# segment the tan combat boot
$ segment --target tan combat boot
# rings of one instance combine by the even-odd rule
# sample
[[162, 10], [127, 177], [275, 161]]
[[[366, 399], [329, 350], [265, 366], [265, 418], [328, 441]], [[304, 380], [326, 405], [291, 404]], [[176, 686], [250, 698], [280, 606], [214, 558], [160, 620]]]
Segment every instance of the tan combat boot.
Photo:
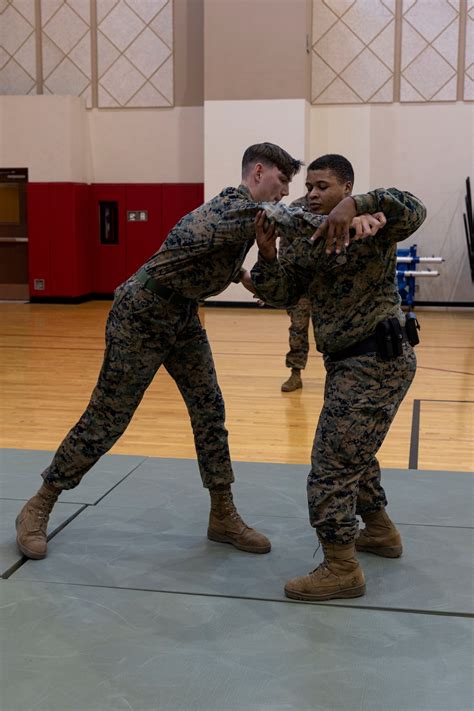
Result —
[[289, 580], [285, 587], [285, 595], [293, 599], [309, 601], [319, 601], [337, 598], [352, 598], [364, 595], [366, 590], [364, 574], [357, 560], [353, 543], [345, 545], [322, 543], [325, 558], [319, 567], [309, 574]]
[[44, 483], [39, 490], [24, 506], [21, 510], [16, 519], [17, 540], [17, 545], [20, 551], [27, 557], [33, 559], [42, 559], [46, 557], [47, 551], [47, 526], [50, 514], [61, 492], [62, 491]]
[[292, 368], [291, 374], [289, 378], [283, 383], [281, 387], [281, 391], [285, 392], [289, 392], [294, 391], [303, 387], [303, 385], [301, 377], [300, 370], [295, 368]]
[[240, 550], [252, 553], [268, 553], [271, 549], [271, 544], [267, 537], [246, 525], [238, 513], [234, 504], [230, 487], [224, 490], [210, 489], [211, 503], [208, 532], [208, 538], [213, 541], [229, 543]]
[[360, 533], [356, 541], [356, 550], [360, 551], [369, 552], [381, 556], [389, 558], [396, 558], [402, 556], [402, 544], [401, 537], [397, 529], [385, 511], [385, 509], [380, 510], [369, 514], [362, 514], [362, 518], [366, 526]]

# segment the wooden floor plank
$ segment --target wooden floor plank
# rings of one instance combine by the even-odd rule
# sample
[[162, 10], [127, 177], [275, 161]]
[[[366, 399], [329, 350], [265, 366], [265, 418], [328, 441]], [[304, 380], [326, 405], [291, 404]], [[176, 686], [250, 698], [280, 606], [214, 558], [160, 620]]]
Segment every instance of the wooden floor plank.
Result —
[[[2, 401], [0, 416], [0, 446], [54, 450], [86, 406], [102, 360], [104, 324], [111, 303], [98, 301], [80, 305], [0, 304], [0, 349], [1, 357], [0, 390]], [[281, 393], [280, 386], [288, 374], [284, 364], [288, 343], [288, 316], [282, 311], [206, 307], [204, 321], [212, 345], [221, 387], [225, 398], [232, 456], [235, 460], [298, 463], [309, 463], [313, 435], [322, 401], [324, 371], [322, 359], [312, 343], [308, 365], [303, 375], [304, 389], [293, 393]], [[408, 467], [413, 400], [453, 400], [446, 407], [422, 402], [420, 426], [419, 468], [474, 471], [473, 436], [473, 409], [463, 403], [474, 400], [474, 319], [471, 311], [419, 311], [422, 342], [417, 349], [418, 367], [417, 376], [380, 452], [381, 465], [387, 467]], [[128, 430], [113, 449], [112, 453], [185, 458], [194, 457], [193, 439], [186, 410], [175, 385], [163, 369], [149, 389]]]

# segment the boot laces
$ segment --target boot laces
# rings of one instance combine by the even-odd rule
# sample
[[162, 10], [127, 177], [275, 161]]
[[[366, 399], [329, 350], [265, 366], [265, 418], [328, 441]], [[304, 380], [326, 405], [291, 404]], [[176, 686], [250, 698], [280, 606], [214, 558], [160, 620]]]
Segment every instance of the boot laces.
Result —
[[[326, 560], [326, 557], [324, 557], [323, 561], [314, 569], [308, 573], [311, 575], [315, 573], [319, 570], [323, 571], [324, 570], [330, 571], [330, 569]], [[321, 547], [321, 541], [319, 541], [317, 546], [313, 554], [313, 560]], [[323, 551], [325, 554], [324, 549], [324, 545], [323, 547]]]
[[240, 522], [241, 518], [236, 509], [233, 499], [232, 494], [225, 492], [222, 496], [222, 507], [224, 511], [232, 520]]
[[39, 529], [41, 532], [45, 533], [47, 525], [51, 511], [51, 508], [54, 504], [56, 500], [53, 493], [52, 495], [45, 494], [47, 495], [40, 496], [37, 509], [37, 517]]

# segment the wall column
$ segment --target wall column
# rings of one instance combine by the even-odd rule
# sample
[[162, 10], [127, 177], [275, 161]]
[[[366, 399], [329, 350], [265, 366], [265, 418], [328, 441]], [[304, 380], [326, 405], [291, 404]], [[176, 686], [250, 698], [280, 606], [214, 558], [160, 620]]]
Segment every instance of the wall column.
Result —
[[[269, 141], [279, 144], [297, 158], [307, 161], [309, 157], [310, 64], [311, 6], [309, 0], [238, 0], [204, 0], [204, 159], [205, 199], [210, 199], [224, 187], [239, 184], [241, 157], [246, 147], [254, 143]], [[239, 285], [231, 285], [223, 294], [213, 298], [220, 301], [250, 301], [252, 296]], [[292, 182], [289, 201], [304, 194], [305, 169]], [[252, 248], [245, 265], [252, 266], [256, 258], [256, 249]]]

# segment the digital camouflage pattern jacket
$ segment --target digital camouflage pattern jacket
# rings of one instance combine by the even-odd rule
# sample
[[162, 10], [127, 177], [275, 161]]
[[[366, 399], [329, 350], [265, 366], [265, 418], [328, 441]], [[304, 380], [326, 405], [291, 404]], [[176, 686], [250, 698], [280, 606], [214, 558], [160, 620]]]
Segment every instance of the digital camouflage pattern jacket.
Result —
[[375, 236], [351, 242], [348, 248], [339, 254], [326, 255], [324, 241], [311, 242], [309, 238], [293, 235], [284, 251], [280, 251], [279, 259], [267, 263], [260, 255], [251, 273], [259, 297], [267, 303], [279, 307], [287, 307], [296, 304], [302, 294], [309, 294], [316, 344], [321, 352], [330, 354], [347, 347], [373, 333], [378, 322], [388, 317], [397, 317], [403, 325], [404, 319], [396, 279], [396, 256], [397, 242], [406, 239], [420, 227], [426, 216], [426, 210], [422, 202], [412, 194], [393, 188], [385, 189], [381, 188], [362, 195], [354, 196], [358, 214], [384, 212], [388, 223]]
[[306, 212], [301, 207], [291, 208], [282, 204], [256, 203], [247, 188], [241, 185], [237, 188], [231, 187], [225, 189], [218, 195], [182, 218], [169, 233], [161, 247], [143, 266], [148, 275], [187, 298], [199, 300], [220, 293], [234, 280], [239, 281], [239, 273], [246, 255], [255, 240], [255, 216], [260, 209], [266, 209], [268, 215], [278, 222], [281, 232], [292, 236], [296, 234], [310, 236], [323, 219]]

